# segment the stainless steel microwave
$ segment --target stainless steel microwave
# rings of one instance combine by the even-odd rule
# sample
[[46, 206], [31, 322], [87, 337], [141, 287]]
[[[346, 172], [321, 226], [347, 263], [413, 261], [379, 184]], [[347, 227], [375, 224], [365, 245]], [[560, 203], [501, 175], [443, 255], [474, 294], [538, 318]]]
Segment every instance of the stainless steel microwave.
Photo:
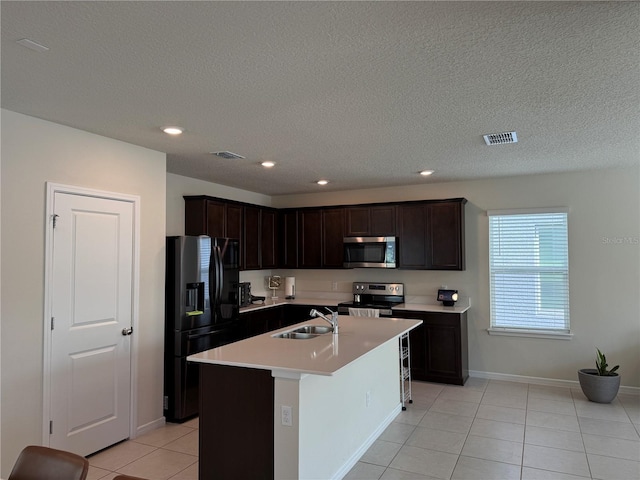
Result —
[[343, 266], [346, 268], [396, 268], [397, 241], [396, 237], [345, 237], [343, 241], [344, 247], [344, 255]]

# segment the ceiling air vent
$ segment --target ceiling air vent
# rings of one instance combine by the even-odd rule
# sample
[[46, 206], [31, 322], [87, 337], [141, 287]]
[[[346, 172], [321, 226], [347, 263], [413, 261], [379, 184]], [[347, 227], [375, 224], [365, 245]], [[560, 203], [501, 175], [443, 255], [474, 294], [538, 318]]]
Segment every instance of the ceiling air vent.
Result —
[[211, 152], [211, 154], [227, 159], [243, 159], [246, 158], [238, 154], [228, 151], [219, 151], [217, 152]]
[[517, 143], [517, 135], [515, 131], [510, 132], [497, 133], [484, 135], [483, 136], [486, 145], [501, 145], [506, 144]]

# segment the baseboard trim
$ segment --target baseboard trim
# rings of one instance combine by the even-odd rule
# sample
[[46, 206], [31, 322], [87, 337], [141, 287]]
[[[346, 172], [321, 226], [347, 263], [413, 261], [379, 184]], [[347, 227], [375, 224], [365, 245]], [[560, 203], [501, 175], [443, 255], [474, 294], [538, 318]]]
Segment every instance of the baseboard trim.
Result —
[[333, 476], [332, 479], [339, 480], [344, 478], [376, 440], [393, 421], [401, 411], [401, 404], [398, 404], [392, 411], [376, 429], [365, 441], [360, 447], [342, 466]]
[[146, 424], [137, 427], [135, 433], [135, 437], [131, 438], [136, 438], [151, 431], [161, 427], [166, 424], [166, 418], [163, 416]]
[[[500, 380], [523, 383], [529, 383], [538, 385], [555, 386], [570, 388], [579, 388], [579, 383], [577, 380], [573, 381], [547, 378], [517, 375], [469, 370], [469, 376], [472, 377], [494, 380]], [[620, 386], [619, 393], [634, 395], [640, 395], [640, 387]]]

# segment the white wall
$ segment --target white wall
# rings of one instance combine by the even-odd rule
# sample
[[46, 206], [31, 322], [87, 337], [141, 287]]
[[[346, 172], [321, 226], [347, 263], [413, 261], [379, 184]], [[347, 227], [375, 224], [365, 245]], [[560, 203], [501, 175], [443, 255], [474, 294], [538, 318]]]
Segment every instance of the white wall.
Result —
[[184, 201], [183, 196], [194, 195], [205, 195], [243, 202], [264, 206], [270, 206], [271, 202], [271, 197], [235, 188], [217, 184], [183, 176], [167, 173], [166, 178], [166, 186], [167, 204], [166, 215], [167, 235], [184, 235]]
[[[622, 385], [640, 387], [640, 167], [560, 174], [529, 176], [395, 188], [274, 197], [271, 204], [275, 207], [288, 207], [464, 197], [469, 201], [466, 207], [466, 272], [383, 270], [297, 270], [277, 271], [285, 275], [296, 275], [297, 292], [329, 290], [332, 282], [338, 282], [338, 290], [349, 292], [352, 280], [404, 281], [407, 295], [435, 295], [438, 286], [445, 284], [471, 297], [472, 306], [469, 312], [469, 368], [476, 371], [576, 381], [576, 369], [593, 366], [596, 346], [606, 353], [610, 365], [621, 364]], [[489, 336], [486, 331], [490, 322], [488, 279], [488, 221], [485, 210], [512, 208], [547, 207], [570, 206], [569, 223], [570, 290], [571, 327], [574, 337], [571, 341]]]
[[1, 328], [2, 384], [2, 476], [6, 478], [20, 450], [27, 444], [40, 444], [42, 437], [42, 407], [45, 205], [45, 182], [53, 182], [141, 196], [140, 301], [139, 309], [137, 411], [138, 427], [162, 420], [164, 293], [164, 261], [166, 161], [164, 154], [8, 111], [2, 109], [1, 246], [2, 323]]

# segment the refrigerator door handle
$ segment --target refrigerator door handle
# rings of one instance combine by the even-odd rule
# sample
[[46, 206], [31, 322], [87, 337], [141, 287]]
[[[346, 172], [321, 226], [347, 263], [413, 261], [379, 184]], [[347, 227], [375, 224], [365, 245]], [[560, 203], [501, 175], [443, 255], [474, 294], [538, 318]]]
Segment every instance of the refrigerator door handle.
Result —
[[209, 274], [209, 292], [208, 290], [209, 297], [210, 307], [212, 319], [214, 322], [216, 300], [215, 297], [215, 290], [217, 287], [217, 273], [215, 253], [215, 246], [212, 246], [210, 257]]
[[224, 275], [223, 266], [223, 261], [219, 245], [216, 249], [216, 256], [217, 258], [216, 263], [218, 274], [218, 279], [216, 297], [216, 305], [220, 305], [222, 300], [223, 286], [223, 273]]

